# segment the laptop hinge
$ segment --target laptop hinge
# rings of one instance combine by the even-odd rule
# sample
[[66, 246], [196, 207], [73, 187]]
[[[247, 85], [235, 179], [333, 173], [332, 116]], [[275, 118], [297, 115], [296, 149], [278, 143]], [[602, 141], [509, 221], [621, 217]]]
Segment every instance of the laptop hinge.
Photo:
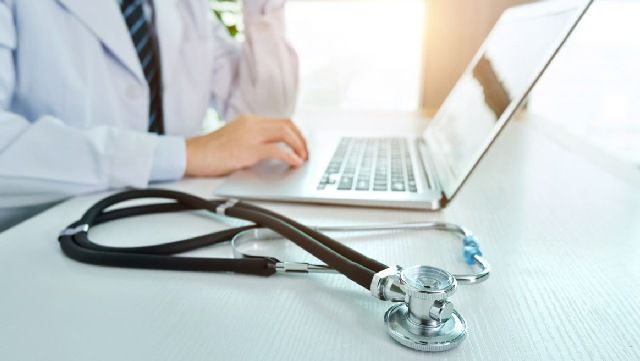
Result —
[[443, 207], [448, 203], [445, 195], [433, 160], [430, 156], [429, 148], [424, 137], [418, 137], [416, 140], [416, 147], [418, 155], [420, 158], [420, 164], [422, 168], [423, 174], [429, 185], [432, 190], [439, 192], [441, 196], [439, 201], [440, 207]]

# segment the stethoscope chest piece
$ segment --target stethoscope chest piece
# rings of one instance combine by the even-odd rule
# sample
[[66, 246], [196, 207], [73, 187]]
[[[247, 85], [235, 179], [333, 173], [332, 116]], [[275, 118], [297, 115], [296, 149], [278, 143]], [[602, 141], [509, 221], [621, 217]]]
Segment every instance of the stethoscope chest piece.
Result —
[[415, 266], [401, 271], [400, 276], [400, 285], [405, 293], [405, 302], [399, 303], [393, 306], [386, 312], [384, 317], [389, 335], [395, 340], [405, 346], [422, 351], [443, 351], [451, 349], [458, 345], [465, 339], [467, 326], [464, 319], [454, 308], [452, 303], [447, 300], [457, 289], [457, 282], [453, 275], [439, 268], [427, 266]]

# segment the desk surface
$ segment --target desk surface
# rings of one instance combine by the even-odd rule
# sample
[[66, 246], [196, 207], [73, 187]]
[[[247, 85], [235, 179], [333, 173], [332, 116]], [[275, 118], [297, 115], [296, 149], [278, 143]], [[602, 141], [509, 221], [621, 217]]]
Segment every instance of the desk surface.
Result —
[[[382, 317], [389, 304], [376, 300], [341, 275], [290, 275], [265, 278], [252, 276], [104, 268], [77, 263], [62, 256], [55, 236], [103, 194], [74, 198], [0, 235], [0, 359], [5, 360], [290, 360], [359, 360], [426, 359], [461, 360], [640, 359], [640, 183], [616, 175], [546, 136], [525, 120], [511, 123], [451, 205], [439, 213], [266, 203], [261, 204], [310, 224], [344, 224], [437, 219], [463, 223], [478, 235], [484, 251], [494, 268], [490, 280], [477, 286], [462, 286], [453, 299], [469, 325], [469, 338], [457, 349], [439, 354], [416, 353], [393, 342], [386, 334]], [[341, 238], [349, 245], [388, 264], [433, 264], [455, 272], [464, 271], [458, 244], [447, 240], [447, 235], [425, 232], [391, 232], [379, 235], [359, 234]], [[94, 229], [92, 238], [106, 244], [144, 244], [204, 233], [224, 226], [200, 215], [178, 214], [129, 219]], [[221, 180], [188, 180], [166, 186], [209, 196]], [[420, 125], [394, 115], [392, 129], [414, 129]], [[227, 247], [215, 247], [197, 254], [231, 255]], [[329, 117], [315, 116], [310, 122], [318, 124]], [[342, 116], [342, 120], [359, 118], [354, 114]], [[368, 123], [377, 120], [361, 115]]]

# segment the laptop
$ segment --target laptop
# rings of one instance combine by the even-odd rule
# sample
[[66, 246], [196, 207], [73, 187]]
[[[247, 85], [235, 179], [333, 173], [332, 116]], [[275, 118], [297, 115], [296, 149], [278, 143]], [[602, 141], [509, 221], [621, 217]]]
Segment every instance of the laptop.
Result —
[[510, 8], [504, 12], [434, 117], [422, 132], [400, 137], [373, 137], [330, 135], [312, 135], [308, 140], [310, 160], [300, 168], [292, 169], [278, 161], [268, 161], [232, 174], [215, 192], [217, 196], [256, 200], [340, 204], [344, 205], [424, 209], [437, 210], [450, 203], [507, 122], [517, 110], [591, 5], [593, 0], [546, 1]]

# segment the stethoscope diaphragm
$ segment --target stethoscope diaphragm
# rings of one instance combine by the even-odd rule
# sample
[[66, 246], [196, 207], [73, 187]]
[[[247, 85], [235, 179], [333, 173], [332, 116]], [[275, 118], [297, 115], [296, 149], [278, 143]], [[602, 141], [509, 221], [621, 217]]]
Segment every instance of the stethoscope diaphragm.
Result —
[[452, 303], [447, 300], [457, 290], [457, 283], [455, 277], [447, 271], [432, 266], [415, 266], [400, 271], [400, 284], [405, 293], [405, 302], [399, 303], [391, 307], [384, 315], [384, 321], [389, 335], [396, 341], [405, 346], [422, 351], [444, 351], [456, 347], [466, 338], [466, 321], [454, 308]]

